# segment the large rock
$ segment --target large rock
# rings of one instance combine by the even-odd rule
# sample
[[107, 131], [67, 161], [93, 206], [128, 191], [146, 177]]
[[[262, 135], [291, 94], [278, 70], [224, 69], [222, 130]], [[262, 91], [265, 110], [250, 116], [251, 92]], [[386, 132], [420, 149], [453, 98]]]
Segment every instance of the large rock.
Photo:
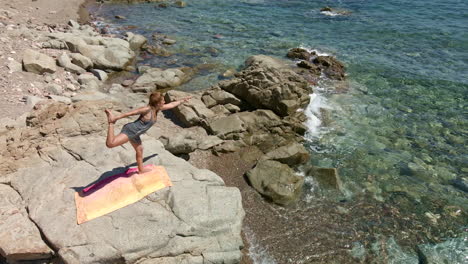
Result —
[[149, 69], [134, 82], [132, 89], [137, 91], [141, 87], [149, 87], [152, 89], [161, 89], [175, 87], [180, 85], [185, 82], [189, 80], [190, 76], [188, 68], [176, 68], [163, 70], [158, 68]]
[[84, 69], [89, 69], [93, 67], [93, 63], [92, 62], [89, 58], [82, 55], [78, 53], [72, 53], [70, 54], [69, 54], [72, 63]]
[[135, 150], [127, 145], [111, 149], [105, 148], [105, 135], [106, 119], [103, 108], [119, 109], [118, 105], [110, 106], [111, 102], [81, 102], [71, 106], [52, 104], [43, 106], [28, 118], [28, 126], [22, 130], [8, 132], [5, 155], [0, 156], [1, 163], [14, 162], [14, 172], [3, 174], [0, 178], [5, 179], [18, 191], [29, 209], [29, 216], [38, 226], [64, 263], [177, 263], [184, 260], [190, 263], [240, 263], [242, 240], [240, 234], [244, 214], [239, 189], [225, 186], [221, 178], [213, 172], [196, 168], [165, 150], [161, 143], [143, 136], [146, 157], [144, 162], [164, 166], [174, 186], [156, 192], [135, 203], [81, 225], [76, 225], [76, 212], [74, 204], [74, 193], [77, 188], [84, 187], [100, 178], [121, 172], [134, 163]]
[[214, 120], [208, 124], [210, 130], [213, 134], [218, 136], [221, 138], [227, 138], [225, 137], [231, 134], [234, 133], [244, 132], [246, 129], [244, 124], [240, 118], [236, 115], [230, 115], [232, 116], [222, 117]]
[[52, 33], [48, 36], [53, 40], [58, 40], [64, 42], [69, 50], [73, 52], [77, 52], [90, 59], [94, 63], [94, 68], [103, 69], [122, 70], [131, 63], [135, 56], [135, 54], [130, 47], [129, 43], [123, 39], [91, 36], [85, 34], [61, 33]]
[[344, 65], [335, 58], [330, 56], [318, 56], [312, 60], [312, 64], [313, 63], [321, 68], [324, 73], [331, 79], [338, 80], [344, 80], [345, 78], [345, 69]]
[[268, 159], [278, 161], [286, 164], [290, 166], [294, 166], [308, 162], [310, 158], [310, 154], [303, 145], [296, 142], [293, 142], [289, 144], [278, 148], [267, 153], [260, 159], [264, 160]]
[[143, 45], [147, 43], [147, 38], [142, 35], [136, 34], [129, 32], [126, 33], [127, 38], [126, 39], [129, 43], [132, 50], [136, 51], [140, 50]]
[[[192, 126], [201, 124], [205, 120], [215, 116], [215, 114], [212, 110], [208, 109], [204, 103], [195, 95], [191, 100], [177, 107], [172, 110], [183, 124], [187, 126]], [[191, 96], [192, 94], [174, 90], [171, 90], [165, 94], [165, 99], [166, 103], [172, 102], [188, 96]]]
[[307, 107], [310, 99], [309, 95], [312, 91], [306, 80], [291, 70], [279, 61], [269, 57], [263, 56], [253, 56], [246, 61], [248, 68], [241, 72], [236, 79], [220, 82], [219, 87], [224, 90], [247, 102], [254, 108], [270, 109], [282, 117], [294, 114], [298, 109]]
[[51, 257], [53, 252], [43, 241], [39, 231], [33, 222], [29, 219], [27, 211], [24, 207], [23, 202], [19, 194], [12, 188], [4, 184], [0, 184], [0, 254], [9, 261], [33, 260], [40, 259], [46, 259]]
[[270, 160], [265, 160], [257, 163], [256, 167], [248, 172], [247, 171], [247, 176], [251, 184], [256, 190], [276, 203], [282, 205], [287, 205], [296, 200], [301, 192], [304, 181], [304, 178], [298, 175], [288, 166], [279, 162]]
[[54, 73], [57, 69], [56, 67], [56, 63], [54, 59], [46, 55], [31, 49], [27, 49], [24, 53], [23, 58], [23, 65], [25, 70], [29, 72], [40, 74], [42, 74], [46, 72], [50, 73]]
[[70, 58], [67, 53], [61, 53], [63, 54], [59, 56], [58, 60], [58, 64], [66, 70], [73, 73], [80, 74], [84, 73], [87, 71], [77, 65], [73, 64]]

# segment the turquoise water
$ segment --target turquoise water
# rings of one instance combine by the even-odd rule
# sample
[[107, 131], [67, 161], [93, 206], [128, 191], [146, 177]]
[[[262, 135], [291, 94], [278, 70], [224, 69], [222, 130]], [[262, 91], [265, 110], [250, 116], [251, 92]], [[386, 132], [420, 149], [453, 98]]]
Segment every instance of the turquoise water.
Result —
[[[345, 92], [337, 92], [327, 80], [323, 80], [315, 90], [323, 99], [322, 106], [328, 108], [326, 116], [317, 115], [321, 120], [330, 119], [319, 130], [309, 133], [307, 145], [314, 154], [313, 163], [325, 167], [337, 167], [344, 184], [344, 192], [335, 199], [350, 199], [366, 193], [381, 203], [392, 203], [395, 193], [404, 193], [417, 205], [400, 208], [404, 210], [413, 210], [422, 218], [432, 222], [430, 215], [439, 215], [444, 225], [450, 227], [451, 233], [439, 234], [440, 239], [427, 239], [426, 242], [439, 242], [451, 237], [466, 236], [468, 201], [467, 193], [455, 187], [453, 182], [468, 177], [468, 154], [466, 146], [468, 131], [468, 0], [367, 1], [231, 0], [197, 0], [187, 1], [187, 8], [158, 8], [156, 4], [123, 5], [119, 4], [105, 5], [98, 12], [118, 30], [131, 25], [138, 26], [133, 30], [150, 38], [153, 33], [163, 33], [177, 40], [177, 44], [167, 49], [176, 54], [166, 58], [149, 58], [142, 62], [163, 67], [207, 65], [206, 70], [201, 72], [195, 79], [181, 88], [188, 91], [206, 88], [220, 80], [218, 75], [230, 68], [239, 69], [247, 57], [257, 54], [264, 54], [283, 58], [289, 49], [300, 46], [336, 56], [347, 68], [349, 87]], [[348, 15], [328, 16], [320, 13], [320, 7], [327, 6], [352, 12]], [[312, 187], [308, 195], [321, 200], [323, 192]], [[441, 202], [441, 206], [428, 205], [428, 197]], [[113, 15], [124, 15], [127, 20], [114, 20]], [[454, 211], [461, 210], [460, 214], [451, 217]]]

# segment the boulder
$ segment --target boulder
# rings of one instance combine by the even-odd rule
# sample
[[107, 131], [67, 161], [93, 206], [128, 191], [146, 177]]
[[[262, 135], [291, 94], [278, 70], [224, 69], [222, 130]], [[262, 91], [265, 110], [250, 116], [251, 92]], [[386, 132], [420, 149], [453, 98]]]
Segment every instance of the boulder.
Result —
[[162, 89], [175, 87], [180, 85], [189, 80], [191, 74], [189, 68], [176, 68], [168, 69], [164, 70], [159, 68], [152, 68], [147, 70], [137, 79], [133, 85], [132, 89], [139, 89], [139, 87], [151, 87], [154, 89]]
[[166, 38], [162, 40], [162, 43], [168, 45], [172, 45], [176, 43], [176, 40], [171, 39], [167, 38]]
[[232, 94], [220, 89], [210, 89], [203, 93], [202, 99], [208, 107], [210, 107], [216, 104], [220, 104], [224, 105], [227, 104], [231, 104], [239, 106], [242, 104], [242, 101]]
[[63, 67], [66, 70], [72, 73], [81, 74], [86, 72], [86, 70], [82, 68], [75, 64], [73, 64], [69, 56], [65, 52], [61, 55], [59, 56], [58, 61], [59, 66]]
[[176, 155], [181, 154], [187, 154], [197, 149], [197, 141], [189, 135], [181, 133], [177, 133], [179, 134], [172, 135], [168, 137], [164, 137], [160, 138], [160, 140], [164, 145], [166, 150]]
[[[187, 126], [192, 126], [201, 124], [206, 119], [214, 117], [215, 113], [211, 110], [207, 108], [203, 102], [195, 95], [191, 100], [177, 107], [172, 110], [183, 124]], [[192, 95], [188, 93], [172, 90], [166, 93], [165, 97], [165, 101], [168, 103]]]
[[309, 95], [312, 91], [306, 80], [291, 70], [285, 65], [279, 61], [266, 56], [252, 56], [245, 63], [249, 66], [239, 74], [237, 78], [226, 81], [223, 81], [218, 84], [221, 89], [233, 94], [238, 98], [243, 100], [254, 108], [269, 109], [282, 117], [295, 114], [299, 108], [305, 108], [308, 104], [310, 99]]
[[288, 166], [279, 162], [271, 160], [264, 160], [258, 162], [254, 169], [247, 172], [247, 176], [251, 184], [258, 192], [280, 205], [286, 205], [296, 201], [301, 192], [304, 181], [304, 178], [298, 175]]
[[287, 56], [288, 58], [309, 61], [312, 56], [316, 54], [312, 54], [306, 50], [302, 48], [293, 48], [288, 51]]
[[186, 7], [187, 3], [186, 5], [186, 2], [179, 0], [177, 0], [175, 3], [176, 6], [181, 8]]
[[82, 85], [89, 89], [95, 90], [96, 89], [99, 87], [100, 83], [99, 79], [94, 75], [90, 73], [85, 73], [78, 76], [78, 82]]
[[50, 73], [54, 73], [57, 69], [56, 67], [56, 63], [54, 59], [46, 55], [31, 49], [27, 49], [24, 53], [23, 58], [23, 65], [25, 70], [29, 72], [40, 74], [42, 74], [46, 72]]
[[97, 69], [92, 69], [89, 71], [101, 81], [105, 82], [108, 78], [108, 74], [105, 71]]
[[8, 262], [30, 260], [47, 259], [52, 257], [53, 252], [42, 240], [40, 232], [34, 223], [29, 218], [23, 202], [19, 194], [14, 189], [9, 186], [4, 184], [0, 184], [0, 252], [2, 256], [6, 258]]
[[78, 29], [80, 28], [80, 24], [78, 23], [74, 20], [69, 20], [68, 25], [73, 29]]
[[267, 153], [261, 157], [261, 160], [274, 160], [286, 164], [290, 166], [296, 166], [308, 162], [310, 158], [310, 154], [303, 145], [296, 142], [291, 142], [290, 144], [280, 147]]
[[344, 80], [345, 78], [345, 69], [344, 65], [335, 58], [330, 56], [318, 56], [311, 61], [320, 68], [321, 68], [328, 78], [335, 80]]
[[132, 50], [136, 51], [140, 50], [143, 45], [147, 43], [147, 39], [143, 35], [131, 33], [132, 32], [127, 32], [126, 35], [126, 39], [129, 43]]
[[233, 133], [235, 133], [244, 132], [246, 129], [243, 121], [236, 115], [229, 115], [231, 116], [222, 117], [209, 122], [208, 126], [211, 133], [221, 138], [225, 138], [229, 135]]
[[84, 69], [89, 69], [93, 67], [93, 62], [88, 58], [78, 53], [72, 53], [70, 54], [69, 54], [72, 63]]

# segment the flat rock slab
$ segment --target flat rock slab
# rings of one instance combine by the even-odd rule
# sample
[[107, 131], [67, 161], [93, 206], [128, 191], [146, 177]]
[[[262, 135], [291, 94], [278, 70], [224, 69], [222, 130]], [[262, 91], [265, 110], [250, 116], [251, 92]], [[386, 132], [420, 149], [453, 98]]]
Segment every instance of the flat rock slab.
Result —
[[29, 218], [20, 196], [14, 189], [9, 186], [4, 184], [0, 184], [0, 253], [8, 260], [12, 261], [42, 259], [47, 259], [52, 257], [53, 252], [42, 240], [39, 230]]

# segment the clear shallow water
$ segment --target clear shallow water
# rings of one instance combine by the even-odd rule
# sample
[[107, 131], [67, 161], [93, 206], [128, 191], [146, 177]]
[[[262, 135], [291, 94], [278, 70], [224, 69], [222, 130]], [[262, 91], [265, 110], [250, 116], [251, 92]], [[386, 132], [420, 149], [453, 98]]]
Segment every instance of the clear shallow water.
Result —
[[[208, 64], [213, 66], [181, 89], [188, 90], [203, 89], [217, 82], [219, 74], [230, 68], [240, 68], [247, 57], [256, 54], [265, 54], [283, 58], [289, 48], [301, 46], [332, 54], [345, 63], [350, 84], [347, 92], [337, 93], [325, 80], [315, 89], [322, 101], [315, 105], [316, 109], [326, 102], [327, 110], [320, 116], [322, 126], [319, 135], [310, 134], [308, 145], [314, 153], [313, 164], [325, 167], [338, 167], [345, 188], [344, 195], [339, 195], [336, 199], [349, 199], [366, 193], [378, 201], [391, 202], [395, 193], [406, 193], [417, 206], [401, 206], [402, 210], [413, 210], [423, 219], [432, 219], [426, 213], [441, 215], [441, 220], [454, 232], [439, 235], [443, 238], [466, 235], [467, 219], [460, 220], [468, 209], [468, 194], [453, 186], [454, 179], [468, 176], [468, 153], [466, 149], [468, 124], [468, 1], [459, 0], [373, 1], [225, 0], [187, 1], [187, 8], [156, 8], [157, 4], [119, 5], [105, 5], [100, 9], [101, 14], [117, 27], [136, 25], [136, 31], [150, 38], [153, 33], [164, 33], [177, 40], [177, 44], [168, 49], [176, 54], [167, 58], [153, 58], [143, 62], [158, 66], [169, 67]], [[326, 16], [318, 10], [326, 5], [351, 11], [347, 16]], [[428, 197], [439, 199], [443, 206], [431, 206], [425, 203]], [[311, 195], [319, 199], [323, 193], [314, 187], [306, 200], [311, 201]], [[461, 216], [449, 216], [451, 206], [462, 210]], [[127, 20], [113, 20], [113, 15], [124, 15]], [[432, 243], [438, 239], [427, 239]], [[167, 65], [170, 60], [176, 64]]]

